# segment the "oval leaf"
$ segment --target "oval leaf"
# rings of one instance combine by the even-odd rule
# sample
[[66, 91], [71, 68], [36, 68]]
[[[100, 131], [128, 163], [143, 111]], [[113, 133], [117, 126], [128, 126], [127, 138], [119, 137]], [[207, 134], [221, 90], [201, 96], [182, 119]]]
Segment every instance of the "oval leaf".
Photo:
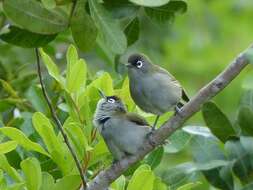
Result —
[[10, 19], [15, 23], [20, 26], [32, 32], [38, 33], [41, 34], [54, 34], [62, 31], [66, 29], [67, 27], [67, 19], [58, 12], [56, 11], [52, 11], [48, 10], [42, 6], [42, 5], [39, 1], [31, 0], [8, 0], [3, 2], [3, 7], [4, 11], [9, 18]]
[[0, 146], [0, 154], [4, 154], [9, 152], [15, 149], [16, 149], [17, 145], [18, 145], [16, 141], [6, 141], [8, 142], [1, 143]]
[[18, 46], [26, 48], [31, 48], [40, 47], [44, 46], [50, 42], [55, 39], [56, 35], [45, 35], [41, 34], [33, 33], [27, 30], [22, 29], [15, 26], [10, 26], [7, 33], [4, 33], [0, 35], [0, 39], [8, 43]]
[[156, 7], [161, 6], [166, 4], [171, 0], [130, 0], [130, 2], [131, 2], [138, 5], [150, 7]]
[[203, 105], [202, 112], [205, 122], [208, 127], [216, 137], [220, 139], [222, 142], [226, 142], [226, 141], [230, 135], [231, 136], [237, 135], [236, 134], [229, 120], [226, 116], [215, 104], [211, 102], [208, 102]]

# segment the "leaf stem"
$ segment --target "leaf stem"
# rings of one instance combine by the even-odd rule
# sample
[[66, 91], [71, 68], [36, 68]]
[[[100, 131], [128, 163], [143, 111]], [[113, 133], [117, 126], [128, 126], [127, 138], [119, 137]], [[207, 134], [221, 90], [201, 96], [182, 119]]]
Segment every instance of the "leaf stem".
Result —
[[43, 82], [41, 68], [40, 63], [40, 59], [39, 55], [38, 48], [35, 48], [35, 52], [37, 61], [37, 70], [42, 91], [44, 97], [47, 103], [51, 113], [51, 115], [55, 122], [57, 126], [63, 137], [64, 141], [66, 144], [74, 160], [80, 174], [81, 179], [83, 184], [84, 189], [86, 189], [86, 182], [83, 173], [81, 165], [72, 147], [71, 146], [67, 136], [63, 129], [63, 127], [54, 109], [51, 101], [47, 93], [45, 86]]

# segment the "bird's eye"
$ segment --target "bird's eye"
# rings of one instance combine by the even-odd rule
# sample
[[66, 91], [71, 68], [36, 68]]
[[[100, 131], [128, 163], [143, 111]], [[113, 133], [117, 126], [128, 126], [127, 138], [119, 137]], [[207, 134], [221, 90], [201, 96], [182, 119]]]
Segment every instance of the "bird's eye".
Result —
[[140, 60], [139, 59], [136, 63], [136, 67], [139, 68], [141, 68], [143, 66], [143, 62]]
[[110, 103], [115, 103], [115, 100], [113, 98], [109, 98], [107, 101]]

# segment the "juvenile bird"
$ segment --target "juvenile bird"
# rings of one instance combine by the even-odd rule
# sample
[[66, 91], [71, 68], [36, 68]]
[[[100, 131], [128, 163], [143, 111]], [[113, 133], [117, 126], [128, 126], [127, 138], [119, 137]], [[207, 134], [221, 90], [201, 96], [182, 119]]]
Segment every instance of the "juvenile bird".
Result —
[[157, 123], [160, 115], [172, 110], [175, 109], [176, 113], [180, 111], [180, 109], [183, 105], [180, 101], [182, 99], [188, 103], [189, 99], [178, 81], [166, 70], [156, 65], [152, 64], [151, 60], [146, 56], [142, 54], [132, 54], [128, 59], [128, 64], [126, 65], [128, 68], [128, 73], [130, 85], [130, 92], [131, 96], [134, 101], [143, 111], [157, 115], [157, 116], [153, 125], [152, 128], [154, 130]]
[[119, 160], [127, 155], [131, 155], [136, 154], [146, 138], [151, 131], [151, 128], [145, 119], [138, 115], [133, 113], [128, 113], [124, 105], [120, 99], [116, 96], [105, 96], [100, 90], [100, 94], [102, 97], [97, 104], [96, 110], [94, 116], [93, 123], [99, 130], [115, 160]]

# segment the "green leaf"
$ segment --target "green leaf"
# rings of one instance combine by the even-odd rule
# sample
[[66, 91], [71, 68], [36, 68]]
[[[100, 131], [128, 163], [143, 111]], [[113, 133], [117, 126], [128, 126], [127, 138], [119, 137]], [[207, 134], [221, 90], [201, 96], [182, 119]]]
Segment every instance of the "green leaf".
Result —
[[8, 162], [6, 156], [2, 154], [0, 154], [0, 168], [6, 172], [15, 182], [22, 182], [23, 180], [19, 173], [17, 172], [15, 168], [11, 167], [11, 166]]
[[118, 179], [117, 177], [117, 180], [116, 180], [112, 183], [110, 187], [115, 190], [125, 190], [126, 180], [124, 176], [125, 175], [121, 175]]
[[20, 26], [25, 29], [35, 33], [44, 34], [55, 34], [64, 30], [67, 28], [67, 20], [62, 14], [55, 10], [53, 11], [48, 10], [42, 6], [42, 5], [39, 1], [29, 0], [6, 0], [8, 1], [4, 1], [3, 6], [4, 11], [8, 17], [10, 19], [19, 26]]
[[[33, 121], [33, 125], [36, 130], [42, 138], [44, 143], [45, 143], [48, 150], [54, 161], [59, 167], [64, 174], [68, 174], [70, 171], [72, 167], [73, 161], [70, 154], [68, 150], [63, 143], [57, 136], [54, 131], [53, 127], [50, 122], [48, 118], [41, 113], [40, 112], [36, 112], [33, 116], [32, 121]], [[68, 162], [68, 164], [65, 163]]]
[[164, 148], [162, 147], [158, 147], [158, 148], [151, 152], [145, 160], [147, 164], [149, 164], [152, 169], [156, 168], [160, 163], [162, 159], [164, 152]]
[[239, 190], [252, 190], [253, 188], [253, 183], [250, 183], [248, 184], [241, 189]]
[[146, 165], [141, 165], [134, 173], [132, 177], [129, 182], [127, 189], [128, 190], [135, 190], [140, 189], [151, 190], [153, 189], [153, 185], [155, 178], [155, 177], [151, 169]]
[[242, 96], [241, 97], [240, 102], [240, 106], [243, 107], [247, 107], [251, 108], [252, 112], [253, 110], [253, 89], [249, 89], [244, 91]]
[[127, 45], [129, 46], [136, 42], [138, 40], [140, 31], [140, 25], [139, 20], [137, 17], [131, 21], [127, 26], [124, 31], [126, 35], [127, 39]]
[[63, 85], [63, 79], [61, 75], [60, 74], [59, 68], [57, 66], [49, 56], [50, 55], [48, 55], [43, 51], [44, 50], [40, 48], [40, 54], [44, 63], [45, 64], [50, 75], [57, 81], [61, 84]]
[[168, 4], [158, 7], [145, 8], [145, 12], [150, 18], [156, 22], [161, 23], [163, 23], [167, 21], [172, 21], [174, 18], [176, 13], [182, 13], [186, 12], [187, 8], [187, 5], [185, 1], [183, 0], [170, 0]]
[[154, 181], [153, 188], [153, 190], [167, 190], [167, 187], [165, 183], [163, 183], [160, 177], [156, 177]]
[[69, 176], [64, 176], [64, 177], [57, 181], [53, 189], [54, 190], [65, 190], [63, 189], [70, 190], [74, 190], [79, 188], [81, 181], [81, 179], [79, 175], [67, 175]]
[[8, 82], [1, 79], [0, 80], [0, 81], [2, 85], [3, 89], [5, 89], [5, 91], [9, 93], [11, 97], [15, 98], [19, 98], [19, 97], [16, 91], [15, 90]]
[[78, 53], [75, 47], [76, 46], [70, 45], [68, 48], [66, 55], [67, 63], [67, 81], [69, 80], [70, 72], [72, 69], [74, 65], [78, 60]]
[[249, 153], [251, 155], [253, 155], [253, 145], [252, 147], [253, 141], [253, 137], [244, 136], [240, 136], [240, 142], [244, 150], [246, 150], [248, 154]]
[[41, 0], [41, 1], [45, 8], [50, 9], [52, 9], [56, 7], [56, 0]]
[[75, 9], [73, 15], [71, 19], [71, 23], [70, 25], [74, 41], [81, 50], [85, 52], [90, 50], [94, 47], [96, 43], [96, 39], [98, 31], [92, 19], [86, 11], [85, 7], [87, 0], [77, 0], [76, 8]]
[[251, 108], [247, 106], [248, 107], [244, 106], [239, 109], [238, 119], [236, 120], [238, 120], [238, 124], [240, 125], [242, 132], [244, 135], [248, 135], [253, 136], [253, 112]]
[[165, 183], [172, 189], [176, 189], [186, 183], [191, 176], [193, 176], [195, 172], [202, 171], [210, 172], [213, 169], [218, 168], [222, 166], [226, 166], [230, 164], [232, 162], [221, 160], [211, 160], [210, 162], [204, 163], [196, 163], [188, 162], [181, 164], [180, 164], [173, 168], [169, 169], [162, 173], [162, 178]]
[[16, 141], [6, 141], [8, 142], [0, 143], [0, 154], [4, 154], [16, 149], [17, 145], [18, 145]]
[[42, 172], [42, 184], [40, 190], [52, 190], [54, 187], [54, 179], [50, 174], [46, 172]]
[[103, 6], [96, 1], [92, 0], [89, 0], [89, 4], [91, 15], [95, 23], [102, 34], [103, 40], [108, 48], [113, 52], [117, 54], [121, 54], [124, 53], [124, 52], [127, 47], [127, 41], [123, 31], [121, 29], [118, 20], [113, 19], [110, 14]]
[[9, 26], [8, 30], [9, 31], [0, 35], [0, 39], [8, 43], [18, 46], [26, 48], [31, 48], [40, 47], [44, 46], [55, 39], [56, 35], [54, 34], [50, 35], [46, 35], [34, 33], [24, 29], [19, 28], [15, 26]]
[[[194, 160], [199, 164], [209, 164], [213, 162], [215, 160], [222, 160], [226, 161], [227, 159], [219, 146], [218, 142], [215, 138], [211, 137], [200, 136], [198, 135], [199, 136], [194, 136], [191, 141], [191, 151], [193, 155]], [[229, 190], [233, 188], [233, 181], [232, 177], [231, 172], [226, 170], [222, 176], [221, 175], [221, 171], [225, 166], [223, 167], [216, 168], [218, 167], [207, 168], [210, 170], [203, 171], [203, 173], [207, 180], [214, 186], [225, 190]], [[226, 180], [224, 180], [224, 175], [226, 178]]]
[[23, 160], [20, 165], [25, 175], [27, 189], [30, 190], [40, 190], [40, 189], [42, 182], [42, 176], [41, 169], [39, 161], [35, 158], [28, 158], [24, 160]]
[[226, 142], [229, 136], [233, 136], [236, 135], [236, 134], [229, 120], [226, 116], [215, 104], [211, 102], [208, 102], [204, 104], [202, 109], [202, 113], [206, 124], [215, 136], [221, 140], [222, 142]]
[[168, 139], [169, 142], [164, 146], [164, 151], [167, 153], [176, 153], [180, 151], [189, 143], [191, 138], [192, 138], [192, 135], [182, 130], [178, 130], [174, 132]]
[[198, 182], [194, 182], [188, 183], [178, 188], [177, 190], [191, 190], [196, 187], [202, 184], [201, 182], [197, 181]]
[[70, 71], [68, 80], [67, 81], [67, 88], [70, 93], [75, 93], [80, 92], [80, 91], [82, 87], [84, 88], [85, 86], [87, 70], [87, 67], [85, 61], [82, 59], [80, 59], [74, 64]]
[[156, 1], [152, 0], [130, 0], [130, 2], [131, 2], [138, 5], [150, 7], [156, 7], [161, 6], [166, 4], [171, 0], [154, 0]]
[[240, 139], [233, 138], [235, 139], [231, 139], [225, 143], [225, 150], [226, 150], [230, 159], [231, 160], [235, 160], [235, 162], [233, 166], [233, 170], [235, 174], [242, 182], [247, 183], [251, 181], [251, 173], [253, 169], [253, 168], [251, 164], [251, 159], [249, 153], [246, 152], [241, 143], [239, 140]]
[[25, 149], [35, 151], [45, 155], [49, 157], [51, 156], [38, 144], [34, 142], [33, 142], [26, 137], [24, 133], [23, 133], [19, 130], [15, 128], [9, 127], [2, 127], [4, 128], [0, 128], [0, 132], [2, 133], [11, 139], [16, 141], [19, 145], [23, 146]]

